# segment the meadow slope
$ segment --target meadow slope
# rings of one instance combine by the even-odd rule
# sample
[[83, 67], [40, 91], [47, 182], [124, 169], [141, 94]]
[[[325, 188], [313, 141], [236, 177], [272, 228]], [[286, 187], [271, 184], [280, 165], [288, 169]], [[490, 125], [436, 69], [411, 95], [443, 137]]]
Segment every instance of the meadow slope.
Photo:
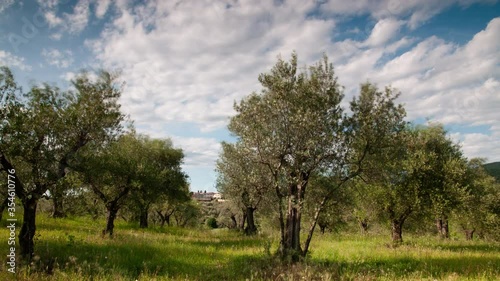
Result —
[[[269, 234], [249, 238], [225, 229], [185, 229], [170, 227], [142, 230], [122, 221], [118, 222], [115, 239], [102, 238], [100, 234], [104, 221], [81, 218], [51, 219], [42, 214], [38, 218], [38, 228], [36, 240], [36, 256], [30, 265], [19, 264], [15, 275], [7, 272], [5, 261], [0, 268], [0, 280], [211, 280], [500, 280], [500, 244], [490, 242], [453, 240], [443, 241], [433, 237], [419, 237], [405, 236], [406, 242], [398, 248], [388, 246], [389, 237], [377, 235], [373, 236], [327, 234], [314, 236], [311, 254], [304, 263], [290, 265], [276, 260], [271, 253], [276, 250], [278, 239]], [[0, 248], [1, 253], [7, 253], [7, 243], [1, 243]]]

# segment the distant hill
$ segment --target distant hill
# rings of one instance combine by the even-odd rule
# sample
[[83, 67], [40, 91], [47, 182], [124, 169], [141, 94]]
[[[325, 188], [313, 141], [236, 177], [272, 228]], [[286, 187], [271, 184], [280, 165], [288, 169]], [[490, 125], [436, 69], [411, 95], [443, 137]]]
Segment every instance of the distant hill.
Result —
[[500, 182], [500, 162], [492, 162], [494, 163], [489, 163], [484, 165], [485, 169], [489, 172], [488, 173], [494, 177]]

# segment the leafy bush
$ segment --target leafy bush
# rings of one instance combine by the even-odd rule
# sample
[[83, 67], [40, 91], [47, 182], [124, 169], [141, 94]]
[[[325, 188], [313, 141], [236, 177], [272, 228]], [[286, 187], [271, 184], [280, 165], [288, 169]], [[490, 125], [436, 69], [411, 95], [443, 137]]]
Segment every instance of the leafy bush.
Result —
[[212, 217], [211, 217], [206, 220], [206, 224], [208, 227], [213, 229], [218, 228], [217, 222], [216, 218]]

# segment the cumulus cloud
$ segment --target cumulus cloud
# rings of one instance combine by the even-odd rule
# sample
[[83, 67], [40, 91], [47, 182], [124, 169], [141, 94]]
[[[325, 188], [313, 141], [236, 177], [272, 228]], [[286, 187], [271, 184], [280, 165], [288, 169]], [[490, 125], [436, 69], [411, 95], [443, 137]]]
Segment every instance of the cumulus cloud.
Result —
[[336, 15], [355, 15], [368, 14], [377, 19], [381, 19], [389, 17], [405, 18], [409, 27], [413, 29], [419, 26], [426, 21], [453, 5], [456, 4], [466, 7], [475, 3], [495, 3], [497, 0], [443, 0], [439, 1], [431, 0], [410, 0], [406, 1], [396, 0], [382, 0], [378, 1], [364, 0], [352, 0], [348, 1], [340, 0], [329, 0], [322, 1], [321, 10], [326, 13], [330, 13]]
[[95, 3], [95, 14], [97, 18], [101, 18], [105, 15], [109, 8], [111, 3], [111, 0], [100, 0]]
[[[272, 65], [278, 54], [289, 55], [295, 48], [303, 58], [319, 57], [317, 50], [325, 50], [330, 42], [328, 34], [334, 26], [334, 22], [329, 20], [306, 20], [306, 13], [314, 7], [313, 3], [304, 3], [300, 1], [293, 3], [274, 4], [270, 1], [263, 1], [257, 4], [248, 1], [236, 2], [229, 5], [221, 1], [211, 2], [187, 1], [176, 4], [160, 1], [153, 5], [147, 5], [133, 9], [121, 7], [121, 15], [115, 19], [112, 26], [105, 30], [99, 41], [88, 42], [96, 55], [106, 66], [123, 68], [123, 77], [127, 84], [127, 89], [123, 97], [123, 107], [133, 111], [144, 108], [153, 109], [152, 114], [147, 114], [152, 122], [182, 122], [198, 124], [203, 132], [223, 127], [232, 113], [233, 102], [254, 90], [258, 90], [257, 75]], [[139, 122], [143, 121], [140, 112], [132, 112], [132, 117]], [[318, 46], [315, 50], [311, 50], [310, 45]], [[139, 107], [138, 102], [144, 104]]]
[[[406, 26], [413, 28], [453, 4], [468, 5], [474, 1], [409, 1], [398, 4], [393, 1], [342, 1], [343, 5], [335, 5], [336, 1], [295, 1], [274, 1], [184, 1], [177, 3], [169, 1], [153, 1], [131, 7], [127, 1], [112, 2], [118, 14], [102, 33], [99, 39], [86, 41], [98, 61], [108, 68], [119, 68], [123, 70], [122, 78], [127, 84], [121, 100], [124, 109], [146, 133], [154, 135], [170, 124], [187, 124], [197, 126], [202, 133], [224, 128], [233, 112], [233, 102], [260, 88], [257, 79], [259, 73], [266, 71], [274, 64], [279, 53], [286, 59], [296, 49], [301, 65], [314, 63], [325, 51], [333, 61], [340, 81], [346, 87], [347, 100], [357, 92], [359, 83], [369, 80], [383, 86], [390, 84], [402, 91], [402, 101], [406, 103], [409, 119], [428, 118], [448, 124], [489, 125], [500, 123], [494, 108], [500, 108], [498, 91], [500, 77], [499, 58], [500, 19], [494, 19], [463, 47], [436, 37], [422, 38], [401, 37], [401, 30]], [[336, 13], [351, 14], [371, 14], [377, 21], [366, 40], [360, 41], [349, 39], [335, 42], [331, 35], [337, 31]], [[186, 165], [209, 165], [216, 157], [219, 146], [214, 138], [183, 138], [174, 136], [187, 152]], [[479, 152], [473, 149], [471, 136], [463, 135], [464, 150], [472, 156]], [[328, 17], [309, 17], [310, 13], [319, 7], [321, 12], [333, 15]], [[484, 141], [493, 140], [491, 136], [485, 135]], [[493, 157], [500, 159], [500, 152]], [[99, 14], [111, 8], [107, 6]]]
[[67, 72], [65, 73], [60, 76], [63, 80], [68, 81], [70, 81], [76, 77], [76, 74], [73, 72]]
[[218, 156], [220, 148], [220, 143], [216, 139], [212, 138], [183, 137], [182, 137], [173, 137], [172, 140], [175, 146], [182, 148], [185, 155], [185, 160], [184, 167], [204, 167], [209, 168], [213, 167]]
[[493, 161], [497, 161], [500, 159], [496, 158], [500, 153], [500, 146], [499, 144], [500, 134], [496, 133], [491, 135], [477, 133], [468, 134], [460, 135], [460, 143], [465, 154], [471, 156], [476, 157], [485, 158], [487, 162]]
[[[53, 39], [58, 40], [62, 37], [62, 32], [67, 32], [73, 34], [77, 34], [84, 30], [88, 24], [89, 18], [91, 14], [90, 11], [90, 0], [79, 0], [73, 8], [72, 13], [63, 13], [62, 15], [58, 15], [58, 10], [59, 0], [36, 0], [42, 9], [46, 21], [51, 28], [58, 28], [59, 32], [55, 33], [52, 37]], [[101, 13], [105, 13], [105, 3], [99, 3], [97, 12]]]
[[48, 11], [44, 13], [45, 19], [49, 26], [50, 27], [54, 27], [62, 25], [64, 21], [63, 20], [63, 19], [58, 17], [55, 12], [56, 11]]
[[8, 8], [13, 4], [14, 4], [14, 0], [0, 0], [0, 13], [1, 13]]
[[24, 62], [24, 58], [16, 56], [11, 53], [6, 51], [0, 50], [0, 65], [11, 67], [16, 67], [24, 71], [29, 71], [32, 69], [31, 66], [25, 64]]
[[73, 13], [68, 14], [64, 14], [65, 22], [69, 24], [68, 27], [68, 31], [71, 33], [79, 33], [87, 26], [90, 14], [89, 5], [89, 0], [79, 0], [74, 8]]
[[74, 61], [72, 53], [70, 50], [60, 51], [58, 50], [53, 48], [47, 49], [44, 48], [41, 53], [42, 55], [45, 59], [48, 64], [51, 65], [55, 66], [59, 68], [67, 68], [72, 65], [73, 61]]
[[369, 46], [379, 46], [385, 44], [389, 41], [394, 38], [400, 28], [405, 22], [397, 20], [390, 18], [385, 18], [387, 19], [382, 19], [377, 22], [372, 31], [369, 37], [365, 43]]
[[[401, 99], [406, 105], [409, 120], [422, 119], [426, 118], [452, 127], [459, 131], [461, 127], [478, 126], [490, 126], [489, 134], [464, 134], [459, 136], [466, 154], [468, 157], [487, 156], [493, 161], [500, 161], [500, 154], [497, 149], [500, 137], [500, 129], [494, 125], [500, 123], [500, 116], [497, 111], [500, 106], [500, 49], [500, 18], [495, 18], [489, 22], [485, 29], [476, 34], [469, 42], [462, 46], [453, 44], [436, 37], [426, 38], [398, 56], [392, 58], [381, 64], [379, 62], [392, 46], [401, 44], [405, 46], [404, 38], [393, 44], [365, 49], [360, 48], [359, 42], [348, 40], [336, 43], [350, 46], [346, 60], [337, 67], [340, 82], [346, 86], [346, 92], [351, 94], [356, 93], [360, 81], [369, 80], [382, 86], [390, 84], [403, 92]], [[409, 39], [409, 43], [415, 40]]]
[[37, 0], [38, 4], [42, 7], [50, 9], [56, 8], [60, 1], [58, 0]]

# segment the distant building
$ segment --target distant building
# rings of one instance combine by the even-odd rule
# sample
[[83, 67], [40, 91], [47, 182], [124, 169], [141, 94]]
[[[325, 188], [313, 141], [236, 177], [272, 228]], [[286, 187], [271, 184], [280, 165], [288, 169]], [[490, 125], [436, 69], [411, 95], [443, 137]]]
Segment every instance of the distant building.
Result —
[[200, 202], [220, 201], [224, 201], [222, 200], [222, 196], [220, 193], [216, 192], [196, 191], [198, 192], [192, 192], [191, 195], [192, 199], [196, 200]]

